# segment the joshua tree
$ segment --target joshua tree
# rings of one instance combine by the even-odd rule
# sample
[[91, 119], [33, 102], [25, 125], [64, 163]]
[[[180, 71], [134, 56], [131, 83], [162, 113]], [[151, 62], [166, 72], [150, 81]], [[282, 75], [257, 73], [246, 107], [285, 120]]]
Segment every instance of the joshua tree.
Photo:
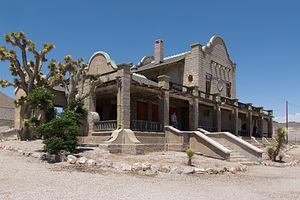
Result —
[[275, 161], [276, 159], [276, 158], [280, 152], [284, 147], [286, 142], [286, 137], [288, 133], [289, 132], [285, 129], [287, 128], [281, 127], [277, 127], [276, 129], [277, 135], [276, 139], [275, 148], [273, 155], [273, 159], [271, 160]]
[[[24, 119], [29, 119], [31, 116], [32, 108], [26, 101], [25, 97], [32, 92], [34, 88], [42, 86], [49, 86], [47, 81], [50, 75], [44, 76], [42, 71], [42, 67], [43, 63], [47, 61], [46, 54], [54, 48], [53, 44], [44, 43], [41, 51], [36, 50], [36, 46], [35, 43], [28, 39], [27, 39], [25, 33], [21, 32], [13, 32], [4, 35], [6, 42], [14, 47], [18, 50], [19, 56], [16, 51], [12, 49], [8, 49], [4, 46], [0, 46], [0, 61], [9, 61], [10, 65], [9, 69], [12, 75], [16, 77], [13, 82], [6, 80], [0, 79], [0, 86], [5, 87], [12, 86], [23, 90], [26, 96], [21, 98], [17, 104], [24, 106]], [[30, 136], [30, 132], [28, 128], [23, 127], [23, 135]]]
[[49, 65], [50, 73], [50, 80], [52, 85], [60, 84], [64, 88], [66, 100], [68, 105], [71, 100], [75, 98], [75, 96], [83, 100], [84, 98], [88, 97], [93, 90], [101, 83], [100, 79], [96, 80], [100, 75], [87, 75], [87, 69], [88, 63], [83, 63], [84, 59], [82, 58], [77, 60], [73, 60], [69, 54], [64, 58], [65, 62], [56, 63], [56, 60], [52, 59]]
[[194, 150], [190, 149], [187, 149], [186, 151], [188, 158], [188, 163], [187, 163], [190, 167], [192, 164], [192, 158], [194, 154]]

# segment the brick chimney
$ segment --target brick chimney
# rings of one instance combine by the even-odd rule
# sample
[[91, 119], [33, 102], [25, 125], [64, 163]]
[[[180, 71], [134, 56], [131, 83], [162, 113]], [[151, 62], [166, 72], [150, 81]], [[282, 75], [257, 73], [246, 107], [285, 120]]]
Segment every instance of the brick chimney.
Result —
[[162, 63], [164, 59], [164, 55], [163, 40], [159, 39], [155, 41], [154, 58], [155, 64], [157, 64]]

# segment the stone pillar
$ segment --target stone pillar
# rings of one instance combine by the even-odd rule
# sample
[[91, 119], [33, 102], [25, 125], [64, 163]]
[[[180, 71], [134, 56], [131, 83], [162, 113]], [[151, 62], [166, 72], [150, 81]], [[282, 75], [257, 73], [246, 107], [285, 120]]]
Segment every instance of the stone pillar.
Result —
[[273, 110], [269, 110], [267, 111], [268, 113], [269, 118], [268, 121], [268, 138], [274, 137], [273, 136]]
[[215, 109], [214, 122], [214, 126], [217, 132], [221, 132], [221, 104], [220, 94], [219, 93], [215, 93], [214, 95], [213, 93], [213, 100], [215, 104], [214, 109]]
[[238, 135], [238, 108], [235, 107], [233, 110], [232, 120], [233, 118], [232, 122], [233, 130], [233, 134]]
[[159, 119], [163, 124], [163, 126], [168, 126], [169, 124], [169, 87], [170, 77], [165, 75], [162, 75], [157, 77], [158, 79], [158, 86], [164, 89], [163, 93], [162, 98], [160, 101], [159, 106]]
[[263, 115], [263, 107], [258, 107], [259, 109], [259, 111], [260, 115], [259, 113], [258, 124], [258, 132], [262, 138], [264, 135], [264, 130]]
[[131, 80], [130, 69], [131, 65], [129, 64], [120, 64], [119, 66], [118, 64], [118, 69], [117, 73], [118, 77], [120, 77], [121, 84], [121, 88], [120, 88], [117, 100], [118, 100], [118, 107], [120, 110], [118, 113], [119, 116], [117, 117], [120, 122], [120, 123], [117, 124], [119, 125], [121, 129], [130, 129], [130, 90]]
[[197, 130], [198, 128], [198, 124], [199, 108], [198, 91], [198, 87], [196, 86], [192, 86], [194, 87], [190, 87], [190, 89], [192, 92], [193, 97], [189, 102], [189, 130]]
[[[84, 135], [86, 135], [91, 136], [93, 131], [94, 131], [94, 127], [93, 112], [96, 112], [96, 94], [93, 92], [92, 91], [88, 97], [84, 99], [84, 106], [88, 111], [88, 115], [86, 120], [84, 120], [82, 128], [83, 134]], [[89, 90], [90, 84], [89, 86], [89, 81], [86, 81], [85, 85], [84, 86], [84, 92], [86, 92]]]
[[249, 136], [250, 137], [252, 137], [253, 130], [252, 123], [252, 103], [247, 103], [247, 105], [246, 103], [247, 107], [248, 111], [247, 114], [246, 118], [247, 116], [246, 123], [246, 129]]

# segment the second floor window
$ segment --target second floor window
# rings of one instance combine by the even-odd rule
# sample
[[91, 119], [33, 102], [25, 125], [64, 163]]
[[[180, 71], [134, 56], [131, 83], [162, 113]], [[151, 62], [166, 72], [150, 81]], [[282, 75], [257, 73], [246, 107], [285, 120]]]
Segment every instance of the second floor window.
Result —
[[212, 76], [209, 74], [207, 74], [206, 77], [206, 93], [209, 94], [211, 93], [211, 82]]
[[231, 98], [231, 84], [232, 83], [228, 82], [226, 84], [226, 96], [229, 98]]

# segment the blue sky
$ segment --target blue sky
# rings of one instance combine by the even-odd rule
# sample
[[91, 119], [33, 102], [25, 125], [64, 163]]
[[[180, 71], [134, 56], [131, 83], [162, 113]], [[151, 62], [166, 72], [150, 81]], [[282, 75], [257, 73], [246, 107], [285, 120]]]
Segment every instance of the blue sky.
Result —
[[[6, 45], [2, 35], [14, 31], [23, 30], [30, 39], [37, 43], [38, 48], [45, 42], [54, 43], [56, 47], [48, 56], [49, 59], [54, 58], [61, 61], [65, 55], [71, 54], [73, 58], [83, 57], [87, 61], [94, 52], [101, 50], [107, 52], [116, 63], [129, 62], [137, 63], [145, 55], [153, 55], [154, 39], [164, 39], [165, 57], [190, 50], [190, 44], [199, 42], [205, 45], [213, 35], [219, 35], [223, 37], [232, 60], [237, 63], [237, 96], [241, 102], [251, 102], [256, 106], [262, 106], [266, 109], [273, 109], [277, 120], [285, 119], [285, 101], [288, 100], [291, 104], [289, 112], [291, 120], [300, 121], [300, 68], [298, 60], [300, 56], [300, 22], [300, 3], [296, 1], [260, 1], [256, 0], [246, 1], [215, 1], [183, 1], [169, 0], [161, 1], [157, 0], [147, 1], [105, 1], [53, 0], [49, 1], [31, 0], [17, 0], [13, 1], [1, 1], [0, 11], [0, 45]], [[7, 62], [0, 62], [0, 78], [11, 80]], [[14, 88], [0, 88], [1, 91], [12, 97]]]

